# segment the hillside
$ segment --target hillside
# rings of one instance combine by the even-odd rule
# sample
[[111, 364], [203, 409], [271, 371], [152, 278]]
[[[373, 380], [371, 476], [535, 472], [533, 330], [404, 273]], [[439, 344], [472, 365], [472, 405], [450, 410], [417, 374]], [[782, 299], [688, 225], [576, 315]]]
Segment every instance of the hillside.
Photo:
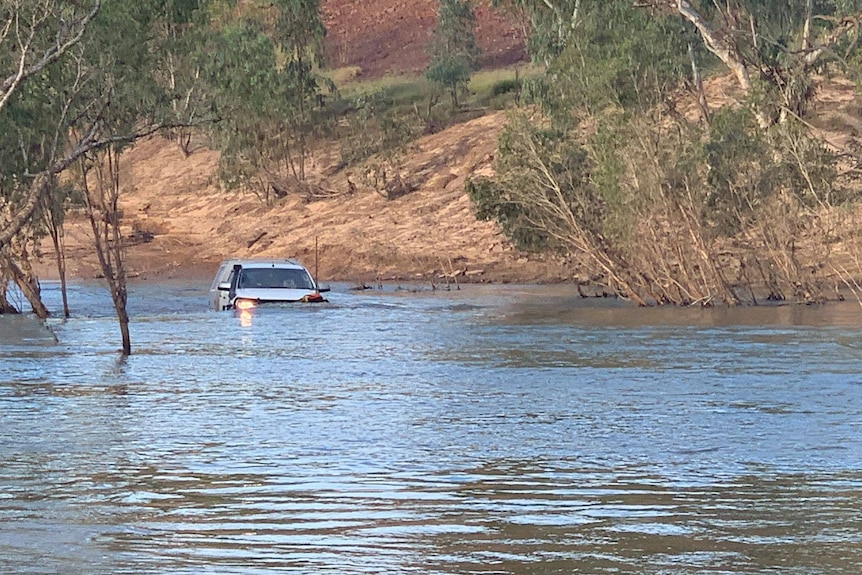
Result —
[[[322, 6], [327, 32], [325, 48], [329, 68], [352, 66], [359, 67], [364, 78], [377, 78], [387, 74], [420, 74], [427, 64], [426, 47], [430, 40], [436, 17], [435, 10], [436, 2], [416, 0], [323, 0]], [[484, 68], [494, 68], [508, 65], [525, 59], [523, 27], [492, 10], [488, 0], [481, 0], [476, 10], [476, 39], [482, 54], [480, 65]]]
[[[416, 190], [390, 202], [364, 182], [362, 166], [341, 169], [334, 145], [315, 154], [308, 171], [311, 184], [334, 197], [309, 201], [300, 193], [293, 193], [269, 207], [252, 194], [227, 194], [214, 183], [218, 154], [201, 147], [188, 158], [170, 141], [155, 137], [140, 142], [122, 157], [123, 212], [127, 235], [152, 237], [151, 241], [130, 246], [127, 256], [128, 270], [132, 278], [209, 278], [221, 260], [230, 257], [297, 257], [311, 267], [318, 265], [321, 279], [368, 283], [378, 280], [445, 282], [447, 276], [463, 281], [528, 282], [565, 281], [582, 272], [553, 258], [531, 256], [516, 251], [494, 223], [476, 221], [463, 185], [469, 175], [489, 172], [506, 114], [498, 111], [421, 138], [401, 167]], [[331, 67], [355, 67], [363, 79], [420, 72], [427, 60], [425, 49], [434, 22], [433, 3], [402, 0], [323, 0], [323, 8], [328, 31], [327, 56]], [[840, 145], [860, 132], [855, 87], [833, 79], [819, 84], [812, 124], [823, 131], [828, 141]], [[478, 38], [487, 68], [524, 61], [523, 40], [516, 24], [507, 21], [484, 4], [478, 12]], [[100, 274], [91, 245], [89, 226], [81, 215], [70, 214], [67, 224], [68, 269], [71, 276], [88, 279]], [[708, 80], [709, 103], [715, 107], [735, 100], [735, 81], [721, 77]], [[42, 278], [57, 277], [51, 257], [44, 257], [37, 270]], [[696, 114], [696, 103], [690, 102], [690, 114]]]
[[[373, 189], [364, 187], [356, 172], [334, 168], [338, 158], [316, 153], [309, 178], [321, 188], [340, 195], [333, 199], [308, 202], [294, 193], [269, 208], [251, 194], [228, 194], [214, 184], [217, 154], [200, 148], [187, 159], [172, 142], [156, 137], [140, 142], [124, 155], [122, 208], [128, 233], [141, 232], [152, 235], [152, 241], [131, 246], [126, 257], [130, 275], [141, 279], [161, 277], [209, 277], [221, 259], [229, 257], [297, 257], [312, 267], [317, 253], [321, 278], [357, 282], [393, 280], [441, 281], [441, 276], [457, 275], [460, 281], [554, 281], [568, 275], [562, 265], [535, 260], [515, 251], [494, 223], [476, 221], [463, 188], [465, 177], [489, 169], [504, 116], [498, 112], [423, 138], [404, 166], [417, 191], [390, 202]], [[435, 19], [434, 3], [402, 0], [324, 0], [323, 8], [327, 29], [327, 57], [331, 67], [357, 66], [363, 79], [421, 71], [427, 61], [425, 50]], [[516, 27], [484, 4], [477, 11], [477, 39], [483, 51], [483, 67], [506, 65], [524, 60], [523, 40]], [[88, 224], [81, 215], [71, 214], [66, 227], [69, 274], [87, 279], [98, 276], [98, 266], [90, 248]], [[38, 270], [42, 277], [56, 277], [51, 258], [45, 258]]]
[[[417, 191], [391, 202], [372, 189], [364, 188], [351, 170], [333, 170], [337, 158], [318, 153], [313, 160], [310, 179], [323, 189], [344, 193], [355, 184], [353, 193], [329, 200], [308, 202], [294, 193], [269, 208], [251, 194], [226, 194], [213, 183], [217, 154], [200, 148], [187, 159], [172, 142], [156, 137], [140, 142], [124, 155], [122, 208], [128, 233], [141, 232], [152, 234], [152, 241], [130, 246], [126, 260], [131, 277], [209, 277], [221, 259], [229, 257], [298, 257], [309, 266], [314, 265], [316, 244], [320, 275], [325, 279], [366, 282], [382, 279], [440, 281], [440, 276], [457, 274], [462, 281], [537, 281], [561, 278], [567, 274], [561, 266], [532, 260], [513, 249], [494, 223], [476, 222], [463, 189], [464, 179], [472, 173], [489, 169], [504, 118], [499, 112], [422, 139], [404, 167]], [[323, 11], [327, 29], [326, 49], [329, 67], [358, 67], [363, 78], [420, 73], [427, 61], [425, 51], [435, 20], [434, 3], [415, 0], [323, 0]], [[483, 67], [496, 67], [524, 60], [524, 40], [517, 27], [483, 4], [477, 12], [477, 40], [483, 51]], [[98, 267], [89, 244], [89, 226], [81, 215], [71, 214], [66, 227], [69, 274], [83, 278], [98, 277]], [[51, 258], [44, 258], [38, 270], [42, 277], [56, 277]]]
[[[122, 207], [129, 234], [136, 230], [153, 234], [153, 241], [130, 247], [128, 254], [129, 269], [134, 277], [208, 277], [222, 258], [233, 257], [297, 257], [310, 266], [314, 264], [316, 243], [321, 278], [369, 283], [375, 279], [428, 280], [455, 273], [477, 280], [512, 281], [539, 281], [559, 278], [565, 273], [561, 267], [531, 260], [514, 250], [493, 223], [476, 221], [463, 188], [466, 176], [488, 169], [504, 117], [499, 112], [421, 139], [417, 151], [404, 166], [419, 189], [391, 202], [372, 189], [359, 188], [349, 194], [348, 178], [357, 179], [350, 169], [325, 177], [319, 175], [334, 163], [335, 158], [316, 157], [314, 178], [322, 188], [340, 194], [337, 198], [307, 202], [298, 194], [292, 194], [269, 208], [251, 194], [226, 194], [211, 182], [217, 161], [216, 153], [202, 149], [186, 159], [171, 141], [155, 138], [138, 143], [124, 158], [124, 177], [130, 188], [124, 193]], [[88, 245], [88, 227], [82, 216], [72, 216], [66, 228], [71, 274], [80, 277], [95, 277], [98, 271]], [[44, 269], [42, 275], [51, 275], [51, 269]]]

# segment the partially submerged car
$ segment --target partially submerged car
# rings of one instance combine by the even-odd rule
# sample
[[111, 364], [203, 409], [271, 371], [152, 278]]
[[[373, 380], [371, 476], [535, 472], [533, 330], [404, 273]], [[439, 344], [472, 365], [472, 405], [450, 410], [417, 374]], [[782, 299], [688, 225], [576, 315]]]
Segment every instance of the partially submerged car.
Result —
[[293, 302], [326, 302], [321, 293], [329, 290], [318, 285], [306, 268], [296, 261], [291, 259], [270, 260], [254, 259], [243, 260], [227, 260], [221, 263], [210, 289], [210, 299], [211, 307], [216, 310], [241, 309], [250, 309], [266, 303]]

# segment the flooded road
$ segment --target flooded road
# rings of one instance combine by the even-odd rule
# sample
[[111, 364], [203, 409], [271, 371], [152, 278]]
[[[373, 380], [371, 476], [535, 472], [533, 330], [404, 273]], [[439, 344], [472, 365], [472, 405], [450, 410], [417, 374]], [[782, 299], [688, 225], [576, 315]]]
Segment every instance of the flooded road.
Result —
[[[143, 284], [130, 293], [133, 356], [119, 360], [119, 334], [107, 294], [97, 286], [76, 285], [70, 297], [74, 318], [49, 322], [56, 335], [24, 318], [0, 317], [0, 573], [77, 574], [440, 573], [859, 574], [862, 569], [862, 314], [858, 305], [700, 310], [637, 309], [616, 301], [579, 299], [562, 287], [466, 286], [455, 292], [350, 292], [336, 285], [328, 304], [257, 310], [246, 317], [206, 311], [206, 285]], [[46, 285], [49, 307], [60, 308], [57, 286]]]

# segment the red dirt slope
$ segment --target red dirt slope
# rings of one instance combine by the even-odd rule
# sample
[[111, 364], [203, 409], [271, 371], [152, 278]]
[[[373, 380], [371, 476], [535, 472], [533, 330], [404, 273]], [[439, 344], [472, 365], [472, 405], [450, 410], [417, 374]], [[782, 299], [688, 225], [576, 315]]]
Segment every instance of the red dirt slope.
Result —
[[[426, 51], [435, 24], [437, 2], [433, 0], [323, 0], [322, 7], [327, 32], [326, 45], [328, 68], [338, 68], [348, 66], [360, 67], [363, 77], [376, 78], [389, 74], [420, 73], [428, 63]], [[523, 28], [512, 19], [491, 8], [488, 0], [482, 0], [475, 9], [477, 18], [476, 33], [477, 42], [482, 52], [481, 66], [485, 68], [501, 67], [525, 60]]]

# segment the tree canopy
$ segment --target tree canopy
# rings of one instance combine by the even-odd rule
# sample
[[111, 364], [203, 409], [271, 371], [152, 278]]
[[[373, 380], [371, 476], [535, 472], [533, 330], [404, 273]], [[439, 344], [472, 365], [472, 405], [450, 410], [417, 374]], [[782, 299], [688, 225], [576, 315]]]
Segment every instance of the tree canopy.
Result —
[[[499, 0], [527, 14], [532, 25], [531, 53], [546, 69], [527, 91], [538, 108], [515, 113], [499, 144], [495, 177], [472, 179], [467, 186], [480, 217], [498, 220], [509, 235], [525, 249], [554, 250], [581, 257], [587, 277], [597, 273], [610, 288], [640, 303], [756, 302], [757, 295], [738, 286], [763, 285], [769, 298], [793, 297], [808, 301], [821, 297], [829, 281], [847, 281], [846, 271], [832, 258], [830, 237], [843, 211], [836, 209], [858, 198], [854, 149], [838, 149], [824, 141], [807, 119], [817, 73], [858, 74], [858, 37], [862, 3], [850, 0], [736, 0], [729, 2], [673, 0]], [[711, 104], [702, 83], [701, 70], [723, 70], [733, 77], [743, 97], [734, 107]], [[696, 100], [698, 114], [684, 106]]]
[[427, 79], [448, 91], [452, 100], [453, 107], [457, 107], [459, 92], [464, 90], [475, 67], [479, 52], [474, 36], [475, 14], [470, 0], [439, 0], [437, 21], [429, 51], [431, 58], [425, 73]]
[[[55, 224], [69, 202], [85, 198], [94, 227], [97, 252], [118, 244], [118, 195], [122, 189], [117, 168], [124, 147], [144, 135], [170, 131], [188, 148], [189, 127], [210, 128], [226, 157], [246, 168], [247, 158], [288, 159], [295, 174], [301, 177], [307, 131], [313, 125], [312, 114], [321, 104], [321, 88], [314, 68], [321, 60], [323, 29], [317, 0], [248, 3], [225, 0], [148, 0], [137, 2], [94, 0], [16, 0], [3, 3], [0, 12], [0, 282], [13, 277], [37, 309], [39, 285], [27, 274], [29, 254], [45, 231], [42, 212], [50, 213]], [[102, 265], [119, 313], [125, 305], [125, 284], [119, 253]], [[92, 195], [88, 180], [78, 177], [109, 166], [112, 187]], [[60, 182], [80, 181], [85, 191], [56, 193]], [[258, 171], [272, 170], [273, 164], [265, 161], [250, 164]], [[281, 156], [273, 156], [272, 150], [288, 150]]]

